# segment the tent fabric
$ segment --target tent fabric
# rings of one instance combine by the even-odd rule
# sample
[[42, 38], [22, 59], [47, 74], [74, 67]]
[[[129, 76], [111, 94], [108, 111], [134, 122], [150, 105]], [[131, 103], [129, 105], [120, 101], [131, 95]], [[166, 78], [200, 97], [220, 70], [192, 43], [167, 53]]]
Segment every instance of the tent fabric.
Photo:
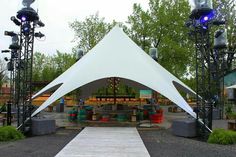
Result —
[[154, 60], [139, 47], [124, 33], [122, 29], [117, 26], [115, 26], [99, 43], [78, 61], [73, 65], [66, 71], [32, 97], [35, 98], [45, 93], [56, 89], [56, 91], [31, 115], [34, 116], [51, 104], [61, 97], [70, 92], [89, 83], [106, 78], [113, 77], [119, 77], [125, 79], [134, 81], [139, 83], [153, 90], [158, 92], [173, 102], [192, 116], [196, 119], [196, 115], [193, 110], [179, 93], [176, 87], [180, 87], [190, 93], [194, 94], [196, 93], [183, 83]]
[[[79, 98], [84, 100], [88, 98], [99, 89], [103, 87], [105, 87], [109, 86], [108, 79], [106, 78], [104, 79], [98, 80], [87, 84], [79, 88], [80, 89], [79, 92]], [[133, 81], [125, 79], [119, 78], [120, 80], [120, 84], [127, 85], [128, 87], [132, 87], [137, 90], [151, 90], [151, 89], [143, 85]]]
[[232, 88], [236, 89], [236, 85], [232, 85], [232, 86], [227, 87], [228, 89]]

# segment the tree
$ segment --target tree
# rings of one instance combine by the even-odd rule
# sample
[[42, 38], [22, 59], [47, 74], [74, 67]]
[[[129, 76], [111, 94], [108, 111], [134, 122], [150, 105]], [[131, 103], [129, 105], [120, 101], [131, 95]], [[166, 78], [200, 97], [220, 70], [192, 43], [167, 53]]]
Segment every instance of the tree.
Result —
[[8, 79], [8, 75], [7, 77], [8, 73], [6, 67], [6, 65], [3, 60], [0, 60], [0, 87], [2, 87], [3, 83], [5, 83]]
[[150, 47], [156, 47], [159, 51], [159, 55], [158, 62], [174, 75], [182, 79], [189, 71], [193, 69], [188, 68], [193, 66], [194, 49], [193, 46], [188, 38], [188, 31], [184, 25], [190, 13], [190, 8], [189, 4], [187, 0], [178, 1], [162, 0], [149, 0], [149, 9], [145, 12], [138, 4], [134, 4], [133, 9], [133, 13], [128, 18], [128, 24], [130, 24], [130, 37], [147, 52]]
[[76, 62], [75, 54], [65, 53], [64, 53], [57, 51], [57, 53], [51, 57], [50, 56], [50, 60], [51, 64], [53, 64], [52, 66], [55, 71], [55, 76], [53, 77], [57, 77], [65, 71], [70, 67]]
[[77, 44], [76, 49], [81, 48], [86, 52], [87, 52], [95, 46], [105, 35], [112, 27], [111, 26], [115, 23], [114, 20], [112, 24], [104, 22], [104, 18], [100, 18], [98, 13], [94, 14], [96, 15], [91, 15], [88, 17], [83, 21], [79, 21], [77, 20], [71, 23], [70, 22], [70, 26], [75, 33], [74, 40]]
[[47, 63], [47, 58], [43, 53], [35, 52], [33, 58], [34, 56], [33, 67], [33, 76], [32, 74], [33, 81], [40, 81], [41, 79], [41, 77], [43, 69], [48, 62]]
[[147, 52], [150, 47], [150, 34], [149, 30], [151, 19], [151, 17], [148, 11], [143, 11], [140, 5], [141, 4], [134, 4], [133, 7], [133, 14], [128, 17], [128, 21], [127, 23], [131, 25], [130, 31], [128, 31], [130, 37], [135, 41], [137, 45], [142, 46], [140, 47]]
[[[44, 85], [44, 84], [52, 81], [53, 80], [65, 71], [70, 67], [76, 62], [75, 54], [71, 53], [64, 53], [57, 51], [57, 53], [51, 56], [47, 55], [37, 52], [34, 54], [33, 73], [33, 81], [34, 83], [38, 83]], [[33, 89], [36, 90], [37, 90], [37, 88]]]

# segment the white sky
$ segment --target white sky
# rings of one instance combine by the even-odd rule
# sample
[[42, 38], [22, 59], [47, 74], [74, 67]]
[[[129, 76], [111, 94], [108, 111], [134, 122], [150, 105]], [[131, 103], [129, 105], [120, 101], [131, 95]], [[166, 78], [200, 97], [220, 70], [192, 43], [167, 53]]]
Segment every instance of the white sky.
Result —
[[[143, 8], [146, 9], [148, 8], [148, 0], [37, 0], [32, 6], [36, 11], [38, 8], [40, 18], [45, 24], [45, 28], [36, 29], [36, 31], [40, 31], [46, 35], [46, 41], [39, 41], [35, 40], [35, 44], [34, 51], [37, 51], [49, 54], [53, 54], [58, 50], [62, 52], [71, 52], [72, 48], [75, 43], [70, 42], [73, 40], [74, 35], [73, 31], [69, 27], [69, 22], [73, 22], [75, 19], [80, 20], [84, 20], [88, 16], [94, 14], [99, 11], [99, 17], [105, 17], [105, 21], [110, 22], [114, 19], [119, 22], [124, 22], [127, 20], [127, 16], [132, 13], [132, 8], [134, 3], [140, 3]], [[11, 16], [15, 16], [17, 11], [23, 8], [21, 4], [22, 0], [0, 0], [0, 50], [7, 49], [11, 42], [11, 38], [3, 35], [5, 30], [19, 32], [19, 27], [15, 26], [13, 22], [9, 20]]]

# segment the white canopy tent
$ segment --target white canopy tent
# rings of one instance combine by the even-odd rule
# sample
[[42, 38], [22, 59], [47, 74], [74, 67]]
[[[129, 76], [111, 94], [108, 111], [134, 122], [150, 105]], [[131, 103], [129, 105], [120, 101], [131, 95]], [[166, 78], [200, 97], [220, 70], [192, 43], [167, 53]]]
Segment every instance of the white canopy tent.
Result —
[[236, 85], [233, 85], [226, 88], [231, 89], [233, 88], [236, 89]]
[[176, 88], [181, 88], [192, 95], [196, 93], [193, 91], [178, 79], [166, 70], [160, 65], [155, 61], [131, 40], [118, 26], [115, 26], [98, 44], [83, 57], [66, 71], [32, 97], [35, 98], [49, 91], [56, 90], [31, 116], [34, 116], [51, 104], [61, 97], [70, 92], [80, 87], [95, 81], [111, 77], [118, 77], [137, 82], [143, 85], [160, 93], [166, 97], [187, 112], [196, 119], [196, 114], [179, 93]]

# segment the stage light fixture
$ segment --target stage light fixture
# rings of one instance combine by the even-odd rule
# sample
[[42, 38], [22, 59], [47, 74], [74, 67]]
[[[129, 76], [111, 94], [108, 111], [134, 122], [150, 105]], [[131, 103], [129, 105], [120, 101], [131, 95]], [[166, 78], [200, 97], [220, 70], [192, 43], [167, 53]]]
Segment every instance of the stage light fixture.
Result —
[[9, 61], [7, 64], [7, 70], [9, 71], [13, 71], [14, 69], [14, 65], [12, 61]]
[[25, 22], [27, 20], [25, 16], [22, 16], [21, 19], [22, 22]]
[[[209, 11], [210, 13], [213, 9], [213, 5], [212, 0], [191, 0], [190, 5], [191, 3], [191, 13], [192, 11], [190, 18], [193, 18], [198, 19], [203, 16], [209, 14]], [[207, 17], [205, 18], [207, 22]]]
[[207, 30], [209, 28], [206, 26], [201, 27], [205, 30]]
[[22, 5], [28, 8], [29, 8], [31, 4], [35, 2], [35, 0], [23, 0], [22, 3]]
[[31, 27], [29, 23], [25, 23], [25, 25], [24, 23], [22, 27], [23, 33], [24, 35], [28, 36], [30, 33]]
[[84, 54], [84, 51], [82, 49], [78, 49], [77, 53], [76, 54], [76, 60], [78, 60], [82, 58]]
[[9, 53], [11, 51], [9, 50], [2, 50], [1, 53]]
[[13, 37], [14, 36], [18, 35], [12, 31], [6, 31], [5, 30], [4, 35]]
[[9, 49], [13, 50], [17, 50], [20, 49], [19, 40], [19, 39], [18, 35], [16, 35], [12, 37], [12, 43], [9, 47]]
[[35, 33], [35, 37], [41, 38], [45, 36], [45, 35], [40, 32], [36, 32], [38, 33]]
[[5, 61], [9, 61], [9, 60], [6, 56], [4, 59]]
[[215, 14], [213, 10], [212, 11], [208, 13], [208, 14], [201, 17], [200, 19], [200, 23], [203, 24], [208, 22], [212, 20], [215, 16]]
[[22, 25], [21, 24], [21, 22], [17, 20], [15, 16], [12, 16], [10, 19], [18, 26]]
[[227, 36], [227, 32], [223, 29], [219, 29], [221, 30], [217, 30], [215, 33], [214, 40], [214, 49], [220, 49], [227, 48], [228, 43]]
[[17, 16], [16, 16], [20, 21], [21, 19], [21, 22], [31, 21], [31, 22], [39, 20], [39, 18], [38, 14], [33, 8], [29, 7], [30, 8], [24, 8], [17, 12]]
[[157, 48], [150, 48], [149, 50], [149, 54], [156, 62], [158, 59], [158, 52]]
[[46, 25], [41, 21], [39, 20], [34, 23], [41, 27], [44, 27]]

